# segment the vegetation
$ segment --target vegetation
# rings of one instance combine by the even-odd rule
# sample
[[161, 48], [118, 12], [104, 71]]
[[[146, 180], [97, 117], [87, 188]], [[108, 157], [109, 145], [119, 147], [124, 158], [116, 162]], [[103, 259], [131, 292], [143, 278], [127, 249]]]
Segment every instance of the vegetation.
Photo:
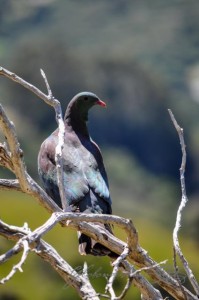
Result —
[[[179, 178], [179, 170], [181, 154], [177, 138], [166, 109], [171, 107], [177, 118], [184, 128], [187, 145], [188, 161], [186, 180], [190, 202], [184, 218], [182, 244], [188, 258], [198, 273], [197, 259], [199, 212], [199, 174], [198, 152], [199, 144], [199, 109], [198, 104], [199, 96], [195, 88], [198, 82], [199, 42], [198, 36], [199, 28], [199, 2], [195, 0], [185, 1], [146, 1], [131, 0], [110, 2], [104, 1], [94, 2], [89, 0], [23, 1], [0, 0], [0, 64], [11, 70], [44, 89], [38, 69], [44, 68], [55, 96], [62, 101], [63, 111], [74, 93], [84, 90], [91, 90], [108, 103], [107, 111], [92, 111], [90, 118], [90, 128], [93, 137], [103, 148], [103, 153], [110, 180], [114, 213], [133, 218], [145, 248], [149, 250], [153, 259], [160, 260], [170, 257], [168, 268], [172, 270], [171, 266], [172, 249], [171, 234], [180, 197]], [[51, 109], [17, 85], [0, 78], [1, 101], [7, 109], [11, 118], [16, 125], [29, 170], [33, 177], [37, 179], [37, 155], [41, 142], [56, 126]], [[38, 259], [33, 258], [24, 274], [20, 274], [0, 290], [11, 293], [21, 299], [27, 299], [27, 290], [43, 282], [43, 288], [40, 292], [35, 289], [35, 297], [42, 299], [63, 299], [61, 283]], [[40, 224], [48, 217], [47, 213], [30, 199], [23, 198], [21, 194], [13, 194], [12, 198], [1, 192], [1, 219], [21, 225], [26, 221], [34, 228]], [[69, 234], [59, 226], [49, 235], [49, 239], [61, 253], [78, 266], [84, 262], [77, 252], [76, 236], [73, 231]], [[163, 236], [161, 251], [155, 247], [158, 236]], [[104, 259], [104, 270], [110, 270], [108, 260]], [[0, 243], [0, 249], [4, 250], [7, 246], [4, 241]], [[154, 236], [149, 238], [149, 228], [153, 228]], [[87, 261], [92, 265], [95, 261], [88, 256]], [[26, 210], [28, 200], [30, 215]], [[72, 299], [73, 291], [69, 288], [70, 294]], [[21, 289], [25, 282], [26, 290]]]

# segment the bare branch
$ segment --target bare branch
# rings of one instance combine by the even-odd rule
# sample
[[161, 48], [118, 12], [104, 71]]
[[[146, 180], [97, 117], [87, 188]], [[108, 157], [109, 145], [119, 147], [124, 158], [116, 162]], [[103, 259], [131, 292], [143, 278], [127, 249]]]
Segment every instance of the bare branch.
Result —
[[25, 166], [22, 160], [23, 153], [20, 147], [16, 133], [14, 124], [8, 118], [1, 104], [0, 105], [0, 125], [7, 140], [10, 152], [10, 155], [8, 156], [8, 154], [9, 153], [4, 152], [4, 156], [6, 153], [7, 157], [7, 161], [9, 161], [8, 157], [10, 156], [10, 159], [12, 163], [12, 170], [16, 175], [16, 177], [20, 180], [20, 184], [22, 188], [24, 191], [29, 189], [29, 184], [26, 178], [26, 171]]
[[64, 187], [64, 178], [63, 167], [62, 150], [64, 146], [65, 127], [62, 115], [62, 111], [61, 106], [59, 101], [54, 99], [51, 89], [46, 76], [43, 70], [41, 70], [41, 74], [44, 79], [47, 88], [48, 94], [48, 98], [51, 102], [52, 101], [55, 112], [57, 124], [59, 129], [58, 136], [58, 143], [56, 147], [55, 153], [55, 157], [57, 173], [57, 181], [58, 183], [60, 196], [63, 209], [66, 210], [67, 207], [66, 194]]
[[[153, 268], [162, 264], [166, 263], [166, 261], [164, 261], [149, 267], [144, 267], [138, 270], [133, 270], [133, 268], [131, 268], [131, 271], [128, 277], [127, 283], [126, 284], [120, 296], [116, 297], [115, 300], [119, 300], [124, 299], [134, 279], [134, 281], [135, 285], [139, 287], [141, 291], [141, 299], [151, 300], [149, 299], [163, 300], [163, 298], [159, 290], [155, 289], [152, 285], [143, 278], [138, 277], [138, 273], [139, 274], [143, 271], [145, 271]], [[144, 281], [142, 280], [145, 280], [144, 285], [143, 294], [142, 292], [142, 288], [140, 287], [140, 283]]]
[[79, 294], [82, 299], [91, 300], [99, 300], [99, 298], [88, 280], [85, 279], [84, 276], [80, 275], [62, 258], [52, 246], [42, 240], [38, 240], [36, 235], [34, 239], [30, 239], [31, 233], [27, 228], [14, 226], [10, 226], [4, 222], [0, 221], [0, 234], [4, 235], [7, 239], [17, 241], [16, 247], [12, 248], [13, 252], [10, 256], [13, 256], [15, 251], [19, 252], [22, 248], [22, 244], [25, 245], [25, 248], [21, 259], [19, 263], [12, 269], [10, 273], [7, 277], [0, 281], [0, 283], [4, 283], [8, 280], [15, 274], [17, 270], [21, 270], [22, 265], [25, 261], [27, 257], [29, 247], [39, 256], [51, 265], [56, 272], [60, 275], [67, 284], [74, 287]]
[[[50, 87], [45, 74], [43, 70], [41, 70], [41, 74], [44, 79], [49, 94], [47, 95], [42, 92], [37, 88], [31, 84], [21, 78], [14, 73], [9, 71], [4, 68], [0, 67], [0, 75], [7, 77], [12, 80], [23, 86], [35, 94], [40, 98], [45, 101], [48, 105], [53, 106], [55, 112], [59, 130], [58, 139], [58, 144], [56, 148], [56, 153], [55, 157], [57, 170], [58, 185], [59, 187], [61, 200], [62, 202], [62, 206], [64, 210], [67, 208], [67, 203], [66, 198], [65, 191], [63, 187], [63, 171], [62, 154], [62, 150], [64, 143], [64, 135], [65, 129], [63, 120], [62, 115], [62, 111], [61, 106], [59, 101], [53, 97]], [[25, 180], [24, 171], [24, 166], [20, 165], [20, 161], [17, 156], [15, 157], [13, 150], [16, 150], [16, 153], [19, 149], [18, 148], [14, 149], [12, 147], [15, 135], [14, 134], [9, 141], [9, 146], [11, 146], [11, 153], [13, 154], [15, 161], [13, 161], [13, 164], [17, 163], [18, 166], [16, 171], [20, 172], [21, 174], [16, 173], [16, 176], [21, 179], [20, 185], [22, 185], [24, 189], [28, 190], [28, 181]], [[7, 122], [5, 123], [12, 128], [12, 121], [10, 123], [4, 112], [3, 120], [4, 118]], [[7, 132], [6, 127], [1, 127], [4, 129], [4, 133]], [[15, 129], [11, 131], [13, 134], [15, 133]], [[1, 115], [1, 110], [0, 113]], [[11, 145], [10, 144], [11, 141]]]
[[55, 103], [59, 100], [54, 99], [54, 101], [51, 100], [53, 99], [49, 99], [48, 95], [47, 95], [42, 92], [37, 88], [33, 85], [29, 83], [14, 73], [9, 71], [2, 67], [0, 67], [0, 75], [4, 76], [17, 83], [21, 85], [27, 89], [32, 92], [41, 99], [45, 101], [48, 105], [53, 106], [57, 104]]
[[8, 169], [12, 172], [14, 172], [14, 167], [11, 159], [10, 154], [7, 148], [7, 146], [4, 142], [4, 144], [0, 143], [0, 165], [3, 167]]
[[159, 263], [154, 264], [153, 266], [147, 267], [143, 267], [135, 271], [131, 274], [131, 277], [133, 277], [137, 274], [143, 271], [146, 271], [150, 269], [155, 268], [158, 266], [163, 265], [161, 264], [166, 264], [167, 260], [165, 260]]
[[[142, 276], [141, 276], [140, 272], [136, 272], [138, 271], [127, 261], [123, 261], [122, 264], [121, 264], [128, 273], [129, 274], [127, 283], [120, 297], [124, 297], [126, 294], [132, 282], [133, 282], [135, 286], [139, 289], [141, 293], [142, 299], [152, 299], [161, 300], [162, 298], [161, 293], [157, 289], [153, 287], [151, 283]], [[130, 275], [134, 274], [133, 275], [133, 276]]]
[[[113, 284], [119, 270], [120, 263], [124, 260], [125, 260], [129, 253], [129, 251], [128, 247], [125, 247], [124, 251], [121, 254], [112, 264], [113, 268], [114, 267], [111, 275], [105, 288], [105, 291], [107, 294], [108, 290], [111, 296], [111, 300], [121, 299], [123, 298], [120, 298], [116, 297], [113, 287]], [[129, 286], [130, 288], [130, 285]]]
[[[70, 221], [77, 222], [79, 226], [83, 225], [80, 222], [91, 222], [106, 223], [113, 224], [118, 226], [126, 232], [127, 236], [127, 241], [129, 242], [128, 246], [130, 250], [128, 251], [134, 251], [138, 246], [138, 241], [137, 232], [131, 220], [120, 217], [119, 216], [102, 214], [98, 214], [72, 213], [57, 212], [52, 214], [50, 218], [47, 221], [47, 222], [37, 229], [37, 233], [40, 237], [41, 236], [46, 233], [46, 228], [49, 230], [59, 222], [65, 221], [63, 224], [64, 226], [64, 223], [66, 227], [66, 221]], [[73, 227], [73, 223], [69, 222], [67, 225]], [[87, 223], [86, 227], [89, 228], [89, 224]], [[103, 230], [100, 226], [101, 232], [103, 232]], [[105, 233], [109, 231], [105, 230], [104, 230]], [[130, 238], [131, 236], [131, 242], [130, 240], [129, 236]], [[94, 227], [97, 228], [97, 225]], [[110, 236], [112, 236], [111, 233]], [[83, 224], [84, 227], [84, 223]]]
[[22, 267], [22, 266], [25, 262], [27, 258], [28, 254], [30, 250], [28, 243], [26, 240], [20, 240], [19, 243], [21, 245], [16, 245], [16, 246], [20, 247], [22, 246], [24, 250], [23, 249], [23, 253], [21, 259], [18, 264], [15, 265], [7, 276], [1, 280], [0, 279], [0, 284], [3, 284], [10, 280], [14, 275], [17, 271], [17, 270], [21, 272], [23, 272]]
[[[155, 264], [154, 261], [149, 258], [146, 252], [142, 248], [138, 248], [138, 250], [132, 252], [129, 256], [130, 259], [139, 266], [151, 266], [154, 268], [147, 268], [145, 271], [157, 282], [163, 287], [172, 295], [177, 299], [185, 299], [183, 294], [176, 281], [171, 277], [162, 269], [158, 266], [154, 267]], [[115, 253], [121, 254], [125, 247], [125, 243], [123, 243], [108, 232], [102, 232], [101, 228], [97, 227], [86, 222], [77, 222], [75, 226], [72, 224], [77, 230], [81, 229], [83, 233], [84, 233], [96, 239], [99, 238], [99, 241], [113, 251], [116, 250]], [[49, 226], [49, 230], [56, 222], [56, 215], [61, 216], [66, 215], [72, 219], [76, 219], [86, 217], [81, 215], [75, 214], [75, 216], [70, 213], [59, 213], [61, 214], [55, 213], [44, 225], [34, 231], [29, 237], [29, 242], [33, 243], [34, 240], [38, 240], [40, 236], [48, 231], [47, 227]], [[151, 285], [147, 285], [147, 281], [140, 277], [141, 275], [137, 274], [135, 278], [137, 284], [142, 290], [142, 294], [148, 294], [147, 289], [151, 289]], [[183, 287], [188, 299], [198, 299], [187, 290]], [[91, 222], [91, 217], [93, 217], [93, 222], [99, 221], [98, 215], [96, 220], [94, 215], [90, 215], [92, 216], [87, 216]], [[1, 231], [1, 225], [0, 227], [0, 234], [5, 235], [5, 229]], [[144, 289], [142, 284], [143, 280], [147, 287], [148, 288]], [[15, 237], [17, 236], [16, 232], [14, 231], [12, 236]], [[45, 228], [46, 224], [49, 225]], [[15, 230], [15, 227], [12, 229]], [[114, 216], [112, 216], [114, 220]], [[99, 216], [100, 217], [104, 216]]]
[[0, 190], [11, 190], [22, 191], [19, 184], [19, 181], [15, 179], [0, 179]]
[[[160, 292], [153, 287], [139, 272], [145, 271], [150, 277], [176, 299], [181, 300], [194, 300], [199, 299], [183, 286], [179, 286], [178, 282], [167, 273], [156, 263], [150, 258], [145, 250], [141, 248], [138, 242], [138, 235], [136, 229], [131, 220], [124, 219], [117, 216], [103, 215], [95, 215], [64, 213], [55, 203], [37, 184], [28, 174], [23, 159], [23, 155], [17, 137], [14, 125], [7, 117], [2, 107], [0, 107], [0, 125], [7, 140], [8, 144], [8, 149], [5, 144], [0, 146], [0, 164], [13, 172], [17, 178], [16, 180], [0, 180], [0, 188], [8, 189], [9, 187], [13, 189], [20, 190], [31, 195], [50, 212], [59, 212], [53, 214], [46, 223], [32, 232], [29, 232], [27, 228], [21, 228], [8, 225], [0, 220], [0, 235], [19, 243], [4, 255], [0, 257], [2, 263], [17, 252], [24, 251], [20, 261], [11, 272], [15, 272], [21, 269], [29, 251], [23, 247], [23, 242], [28, 243], [28, 247], [53, 267], [67, 283], [75, 288], [83, 299], [87, 299], [98, 300], [99, 298], [89, 282], [85, 264], [83, 274], [79, 275], [66, 261], [61, 258], [54, 248], [43, 241], [41, 237], [59, 222], [64, 226], [69, 226], [89, 236], [119, 255], [118, 259], [116, 260], [109, 284], [109, 291], [111, 291], [112, 299], [115, 297], [112, 285], [119, 268], [122, 266], [128, 273], [128, 279], [125, 288], [119, 297], [122, 299], [126, 294], [132, 282], [140, 289], [142, 295], [142, 299], [162, 299]], [[45, 74], [42, 70], [41, 73], [47, 87], [48, 95], [44, 94], [38, 89], [15, 74], [8, 71], [0, 67], [0, 74], [18, 83], [34, 93], [48, 104], [54, 107], [59, 130], [59, 141], [56, 150], [56, 157], [57, 173], [63, 209], [67, 208], [63, 184], [62, 151], [64, 143], [64, 125], [61, 107], [59, 101], [54, 98]], [[127, 236], [126, 243], [120, 240], [105, 229], [104, 229], [93, 222], [115, 224], [124, 230]], [[137, 270], [126, 260], [128, 259], [141, 269]], [[12, 278], [12, 274], [5, 278]]]
[[53, 101], [54, 98], [49, 84], [46, 76], [44, 71], [41, 69], [40, 70], [41, 74], [45, 82], [48, 93], [48, 97]]
[[[2, 264], [13, 257], [13, 256], [19, 254], [17, 253], [21, 252], [21, 245], [20, 245], [17, 243], [14, 247], [9, 250], [4, 254], [3, 253], [0, 257], [0, 264]], [[2, 281], [1, 279], [0, 283]]]
[[[63, 221], [72, 220], [68, 226], [72, 227], [78, 230], [93, 238], [111, 250], [119, 255], [122, 253], [127, 245], [108, 232], [108, 231], [97, 226], [87, 222], [99, 222], [105, 223], [107, 222], [124, 228], [126, 223], [127, 229], [129, 225], [128, 220], [112, 215], [88, 214], [82, 214], [65, 213], [61, 212], [59, 213], [54, 213], [45, 224], [35, 230], [29, 238], [32, 241], [31, 239], [35, 239], [45, 234], [54, 226], [59, 222]], [[179, 286], [178, 282], [175, 280], [148, 256], [146, 251], [142, 249], [138, 244], [133, 250], [134, 251], [129, 252], [128, 258], [139, 267], [143, 268], [155, 281], [177, 299], [185, 299], [184, 294], [185, 292], [187, 299], [198, 299], [193, 294], [183, 287], [183, 293]], [[126, 231], [128, 232], [128, 228]]]
[[[21, 236], [25, 235], [26, 239], [29, 243], [31, 248], [34, 246], [36, 248], [33, 248], [35, 252], [39, 255], [41, 254], [41, 249], [40, 245], [41, 243], [41, 239], [40, 241], [42, 227], [43, 227], [43, 233], [45, 232], [46, 234], [47, 230], [42, 225], [38, 231], [37, 229], [33, 232], [29, 232], [26, 227], [20, 228], [13, 226], [12, 227], [7, 225], [6, 223], [0, 222], [0, 234], [2, 234], [1, 230], [4, 228], [3, 230], [3, 234], [5, 237], [5, 233], [8, 238], [14, 240], [21, 238]], [[150, 291], [154, 289], [141, 275], [136, 274], [133, 278], [134, 281], [137, 286], [142, 288], [145, 292], [145, 294], [154, 295], [154, 292]], [[132, 268], [129, 263], [128, 264], [126, 260], [122, 262], [123, 268], [126, 268], [127, 272], [132, 273]], [[84, 279], [86, 276], [86, 268], [84, 268], [84, 275], [83, 273]], [[127, 254], [126, 252], [126, 254], [124, 253], [123, 259]], [[35, 246], [34, 244], [36, 241], [37, 245]], [[15, 253], [16, 249], [14, 249], [13, 252]], [[147, 283], [148, 284], [143, 284], [143, 283]], [[52, 224], [48, 224], [49, 226]], [[10, 232], [12, 233], [10, 236]], [[18, 247], [18, 251], [20, 250]], [[67, 214], [70, 215], [70, 213]], [[17, 233], [18, 230], [18, 235]], [[49, 253], [49, 248], [48, 251]], [[127, 293], [127, 288], [126, 291]]]
[[19, 190], [18, 183], [19, 183], [21, 191], [31, 195], [35, 196], [36, 200], [42, 205], [50, 212], [57, 211], [62, 211], [56, 204], [38, 185], [30, 176], [27, 172], [24, 164], [23, 157], [23, 153], [21, 149], [20, 150], [20, 145], [17, 136], [14, 124], [9, 120], [2, 106], [0, 104], [0, 126], [5, 136], [8, 143], [9, 151], [6, 146], [1, 144], [0, 150], [1, 148], [0, 155], [0, 165], [6, 167], [13, 172], [16, 176], [18, 181], [13, 182], [11, 181], [1, 181], [2, 187], [7, 188], [6, 184], [9, 185], [10, 183], [13, 189]]
[[116, 297], [115, 300], [119, 300], [124, 299], [124, 298], [126, 295], [131, 286], [133, 281], [133, 277], [129, 276], [127, 280], [126, 284], [120, 296]]
[[[116, 297], [116, 296], [113, 289], [113, 283], [118, 272], [120, 265], [124, 259], [128, 256], [128, 249], [127, 247], [124, 251], [113, 264], [114, 264], [114, 268], [111, 276], [106, 287], [106, 292], [109, 291], [111, 296], [111, 300], [119, 300], [123, 299], [126, 295], [129, 289], [130, 288], [134, 278], [138, 279], [137, 275], [144, 271], [154, 268], [162, 264], [166, 264], [166, 261], [161, 262], [149, 267], [144, 267], [140, 269], [136, 270], [132, 267], [130, 269], [128, 277], [127, 282], [120, 296]], [[145, 287], [143, 296], [148, 299], [163, 299], [159, 291], [157, 291], [154, 287], [149, 284], [147, 285], [145, 282]], [[151, 294], [153, 294], [153, 298], [151, 298]], [[139, 279], [139, 283], [140, 285], [140, 281]]]
[[181, 227], [181, 222], [183, 209], [184, 209], [188, 200], [186, 192], [185, 178], [186, 158], [186, 148], [184, 140], [183, 130], [178, 124], [171, 110], [169, 110], [169, 113], [172, 121], [178, 134], [180, 142], [182, 154], [182, 160], [180, 170], [180, 177], [182, 196], [180, 205], [177, 212], [176, 223], [173, 232], [174, 255], [174, 264], [176, 272], [177, 274], [177, 266], [176, 257], [175, 253], [177, 253], [183, 265], [189, 279], [189, 280], [193, 287], [195, 291], [197, 296], [199, 297], [199, 286], [193, 273], [190, 267], [189, 266], [188, 262], [184, 256], [180, 247], [179, 241], [178, 238], [178, 233]]

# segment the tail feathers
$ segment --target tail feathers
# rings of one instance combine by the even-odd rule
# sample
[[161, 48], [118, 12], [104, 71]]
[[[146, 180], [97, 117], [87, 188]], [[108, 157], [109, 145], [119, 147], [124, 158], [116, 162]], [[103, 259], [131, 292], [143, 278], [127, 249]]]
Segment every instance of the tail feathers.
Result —
[[99, 243], [98, 243], [94, 240], [84, 234], [79, 233], [79, 253], [82, 255], [86, 255], [90, 254], [96, 256], [105, 256], [110, 254], [111, 252], [109, 249]]
[[[79, 246], [79, 253], [82, 255], [88, 255], [88, 254], [96, 256], [106, 256], [117, 257], [117, 254], [114, 253], [110, 250], [104, 246], [82, 233], [78, 232]], [[99, 224], [101, 228], [102, 227], [104, 227], [113, 234], [110, 225], [106, 224], [105, 225]]]

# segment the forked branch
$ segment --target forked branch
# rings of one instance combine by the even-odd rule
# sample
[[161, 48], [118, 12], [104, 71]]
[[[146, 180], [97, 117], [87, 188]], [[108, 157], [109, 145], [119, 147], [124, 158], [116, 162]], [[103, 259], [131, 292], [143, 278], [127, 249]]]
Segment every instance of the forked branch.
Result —
[[[0, 179], [0, 189], [19, 190], [31, 195], [52, 214], [45, 224], [31, 232], [27, 227], [23, 228], [12, 226], [0, 221], [0, 235], [17, 243], [14, 247], [0, 257], [0, 263], [3, 263], [17, 253], [23, 251], [21, 259], [19, 262], [3, 280], [2, 283], [11, 278], [17, 270], [21, 270], [24, 262], [27, 258], [30, 249], [51, 265], [69, 285], [73, 286], [83, 299], [99, 299], [99, 294], [97, 294], [90, 283], [85, 266], [83, 274], [79, 274], [62, 258], [59, 255], [53, 247], [45, 242], [41, 239], [49, 230], [58, 223], [66, 227], [71, 227], [86, 234], [105, 246], [119, 256], [113, 264], [113, 271], [107, 284], [107, 296], [112, 300], [123, 299], [133, 282], [139, 288], [142, 295], [142, 299], [154, 299], [158, 300], [163, 299], [160, 292], [151, 285], [140, 273], [144, 271], [157, 283], [176, 299], [183, 300], [199, 299], [193, 294], [172, 277], [157, 263], [152, 260], [144, 249], [141, 248], [138, 242], [138, 235], [135, 227], [131, 220], [124, 219], [118, 216], [94, 214], [82, 214], [64, 213], [55, 203], [37, 184], [30, 176], [27, 172], [23, 159], [23, 153], [20, 147], [14, 125], [8, 118], [2, 106], [0, 106], [0, 126], [7, 140], [7, 144], [1, 144], [0, 149], [0, 165], [9, 169], [16, 175], [16, 180]], [[46, 77], [43, 71], [41, 72], [46, 84], [48, 96], [35, 87], [21, 78], [5, 69], [0, 67], [0, 74], [18, 83], [34, 93], [48, 104], [54, 107], [59, 130], [59, 142], [56, 149], [57, 172], [60, 192], [62, 200], [66, 198], [63, 185], [62, 151], [64, 140], [64, 130], [61, 107], [59, 101], [54, 98]], [[125, 270], [127, 277], [127, 282], [120, 296], [116, 297], [113, 287], [113, 283], [117, 274], [119, 269]], [[123, 229], [126, 234], [126, 243], [120, 240], [109, 232], [95, 224], [96, 222], [113, 224]], [[137, 266], [137, 270], [130, 264], [132, 263]]]

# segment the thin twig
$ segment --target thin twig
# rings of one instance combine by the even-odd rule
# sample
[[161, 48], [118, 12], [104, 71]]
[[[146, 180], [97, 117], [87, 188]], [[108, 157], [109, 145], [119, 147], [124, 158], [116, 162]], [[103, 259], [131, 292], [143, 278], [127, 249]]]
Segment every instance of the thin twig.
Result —
[[[158, 290], [145, 278], [139, 273], [141, 273], [141, 269], [137, 270], [127, 261], [123, 261], [122, 263], [122, 267], [124, 267], [125, 271], [127, 271], [129, 275], [128, 278], [128, 280], [125, 287], [123, 291], [124, 293], [124, 295], [121, 294], [120, 296], [124, 297], [126, 294], [132, 282], [133, 282], [136, 287], [140, 290], [142, 297], [142, 299], [150, 299], [163, 300], [163, 299], [159, 290]], [[151, 266], [150, 269], [152, 269]]]
[[52, 99], [49, 99], [48, 95], [45, 94], [40, 90], [33, 85], [23, 79], [14, 73], [9, 71], [6, 69], [2, 67], [0, 67], [0, 75], [4, 76], [17, 83], [21, 85], [25, 88], [32, 92], [49, 105], [52, 106], [54, 105], [57, 100], [55, 98], [53, 102]]
[[119, 295], [121, 296], [116, 297], [115, 300], [119, 300], [124, 299], [124, 298], [129, 290], [132, 284], [134, 278], [132, 277], [128, 277], [126, 284], [121, 294]]
[[112, 263], [113, 269], [112, 273], [105, 288], [105, 291], [107, 294], [108, 290], [111, 296], [111, 300], [119, 299], [120, 298], [116, 297], [113, 287], [113, 284], [117, 275], [119, 270], [120, 264], [123, 260], [125, 260], [129, 253], [129, 250], [127, 246], [126, 246], [124, 250], [118, 258]]
[[[35, 94], [41, 99], [45, 101], [46, 103], [54, 108], [59, 131], [58, 138], [58, 144], [56, 148], [56, 165], [57, 169], [58, 183], [62, 204], [64, 211], [67, 207], [67, 203], [65, 193], [63, 186], [63, 171], [62, 154], [62, 150], [64, 143], [64, 134], [65, 130], [60, 102], [52, 96], [52, 92], [45, 74], [43, 70], [41, 70], [41, 74], [44, 79], [48, 91], [48, 95], [45, 94], [37, 88], [14, 73], [9, 71], [2, 67], [0, 67], [0, 74], [16, 82]], [[13, 150], [17, 152], [21, 155], [21, 153], [16, 146], [15, 149], [11, 148], [11, 152], [15, 161], [12, 162], [17, 167], [16, 171], [17, 171], [16, 175], [21, 179], [20, 183], [23, 187], [23, 191], [24, 189], [28, 190], [30, 188], [27, 181], [25, 181], [24, 166], [21, 165], [22, 160], [21, 160], [16, 156], [14, 155]], [[10, 127], [14, 124], [11, 121], [9, 125]], [[12, 144], [10, 146], [10, 140], [12, 143], [13, 139], [9, 140], [9, 148]], [[11, 131], [15, 133], [15, 129]], [[19, 145], [18, 140], [16, 145]], [[4, 113], [4, 120], [6, 116]]]
[[[158, 266], [167, 262], [167, 260], [164, 261], [156, 264], [155, 264], [152, 266], [148, 267], [144, 267], [140, 269], [133, 271], [133, 272], [131, 271], [129, 275], [125, 286], [120, 296], [113, 298], [115, 300], [119, 300], [124, 299], [129, 289], [130, 288], [133, 281], [137, 276], [139, 274], [143, 271], [146, 271], [150, 269], [155, 268]], [[145, 287], [145, 293], [141, 295], [143, 296], [140, 298], [145, 299], [150, 299], [163, 300], [163, 299], [159, 291], [153, 287], [149, 285], [150, 289], [147, 291], [151, 290], [150, 291], [146, 296], [146, 286]], [[153, 293], [153, 295], [152, 297], [148, 294], [151, 293]], [[144, 284], [146, 285], [146, 283]], [[112, 298], [110, 299], [112, 300]]]
[[15, 127], [12, 121], [10, 121], [5, 112], [1, 104], [0, 105], [0, 126], [3, 130], [3, 132], [6, 137], [10, 152], [11, 152], [10, 156], [13, 168], [12, 172], [13, 171], [19, 180], [23, 190], [25, 191], [29, 189], [29, 183], [27, 179], [26, 173], [26, 169], [22, 158], [23, 157], [23, 153], [21, 149], [20, 150], [20, 145], [17, 136], [16, 132]]
[[[2, 264], [11, 258], [15, 255], [19, 253], [22, 249], [24, 244], [24, 242], [22, 239], [15, 244], [13, 248], [10, 249], [5, 253], [1, 255], [0, 256], [0, 264]], [[23, 233], [28, 235], [30, 232], [30, 230], [27, 223], [25, 223], [23, 227], [20, 228], [20, 231], [21, 229]], [[10, 230], [13, 230], [11, 231], [16, 232], [18, 229], [18, 227], [12, 226], [10, 226]], [[0, 226], [2, 226], [2, 224], [5, 228], [5, 224], [7, 227], [7, 224], [2, 222], [0, 219]]]
[[128, 278], [125, 286], [120, 296], [116, 297], [115, 300], [119, 300], [124, 299], [128, 291], [131, 286], [132, 282], [140, 289], [141, 293], [142, 299], [150, 299], [163, 300], [162, 296], [159, 290], [156, 289], [143, 277], [139, 274], [143, 271], [146, 271], [150, 269], [153, 269], [157, 267], [162, 264], [166, 263], [166, 261], [160, 262], [161, 263], [156, 263], [152, 266], [148, 267], [144, 267], [137, 270], [131, 265], [126, 261], [122, 261], [122, 267], [126, 266], [125, 267], [128, 274]]
[[51, 101], [55, 100], [54, 99], [51, 88], [50, 87], [50, 86], [45, 73], [41, 68], [40, 70], [41, 74], [45, 82], [48, 93], [48, 96], [50, 100]]
[[0, 190], [11, 190], [22, 191], [20, 187], [19, 182], [17, 179], [0, 179]]
[[[8, 145], [10, 153], [8, 151], [5, 147], [2, 147], [0, 153], [0, 164], [6, 167], [11, 170], [15, 174], [20, 185], [21, 190], [26, 193], [34, 196], [37, 201], [46, 208], [49, 212], [57, 211], [61, 211], [57, 204], [46, 194], [30, 176], [27, 172], [23, 159], [23, 153], [20, 147], [14, 124], [9, 119], [6, 113], [0, 104], [0, 126], [6, 138]], [[18, 186], [12, 184], [13, 189], [19, 190]], [[4, 189], [5, 187], [5, 181], [4, 183]]]
[[8, 281], [14, 276], [17, 271], [23, 272], [22, 267], [22, 266], [25, 262], [27, 258], [28, 254], [30, 250], [29, 245], [27, 241], [28, 240], [20, 240], [19, 243], [18, 247], [20, 247], [22, 246], [24, 250], [23, 249], [23, 253], [21, 259], [18, 264], [14, 265], [12, 269], [8, 275], [2, 279], [0, 280], [0, 284], [4, 284]]
[[64, 186], [64, 179], [63, 164], [63, 160], [62, 151], [64, 146], [65, 128], [65, 127], [62, 115], [62, 111], [61, 106], [59, 101], [54, 98], [49, 84], [46, 76], [43, 70], [41, 68], [41, 74], [44, 79], [47, 88], [48, 94], [48, 98], [51, 102], [52, 101], [55, 112], [56, 119], [58, 126], [59, 131], [58, 132], [58, 143], [56, 147], [55, 153], [55, 157], [57, 174], [57, 179], [62, 206], [65, 211], [68, 206], [66, 196], [66, 192]]
[[[15, 274], [17, 270], [22, 271], [22, 266], [26, 259], [30, 249], [33, 251], [44, 260], [48, 262], [53, 268], [63, 279], [67, 284], [74, 287], [79, 294], [82, 299], [91, 300], [100, 300], [90, 283], [81, 275], [76, 272], [57, 252], [52, 246], [40, 239], [35, 236], [35, 240], [29, 238], [31, 235], [30, 230], [24, 225], [23, 227], [11, 226], [4, 222], [0, 221], [0, 236], [3, 230], [3, 236], [10, 240], [16, 241], [17, 243], [15, 249], [22, 250], [23, 246], [25, 249], [22, 256], [20, 261], [11, 271], [0, 283], [4, 283], [10, 279]], [[29, 250], [26, 248], [29, 247]]]
[[136, 276], [137, 274], [143, 272], [141, 271], [146, 271], [151, 269], [154, 268], [155, 268], [163, 264], [166, 264], [167, 262], [167, 260], [165, 260], [159, 263], [157, 263], [151, 266], [147, 267], [143, 267], [137, 270], [132, 272], [130, 275], [132, 277]]
[[7, 252], [1, 255], [0, 256], [0, 264], [2, 264], [6, 262], [8, 260], [15, 255], [17, 255], [21, 250], [21, 244], [20, 246], [17, 244], [15, 244], [15, 246], [7, 251]]
[[183, 265], [189, 279], [189, 280], [193, 287], [195, 291], [197, 296], [199, 297], [199, 286], [193, 273], [190, 267], [189, 266], [188, 262], [184, 256], [182, 250], [181, 250], [178, 238], [178, 233], [181, 227], [181, 222], [183, 209], [184, 209], [188, 200], [188, 198], [186, 192], [185, 178], [186, 158], [186, 148], [184, 140], [183, 130], [178, 124], [171, 110], [169, 108], [169, 112], [171, 119], [178, 134], [180, 142], [182, 154], [182, 160], [180, 170], [180, 178], [182, 195], [181, 202], [178, 209], [177, 213], [176, 222], [173, 232], [174, 255], [174, 266], [176, 271], [176, 275], [178, 272], [177, 268], [176, 253], [177, 253]]

